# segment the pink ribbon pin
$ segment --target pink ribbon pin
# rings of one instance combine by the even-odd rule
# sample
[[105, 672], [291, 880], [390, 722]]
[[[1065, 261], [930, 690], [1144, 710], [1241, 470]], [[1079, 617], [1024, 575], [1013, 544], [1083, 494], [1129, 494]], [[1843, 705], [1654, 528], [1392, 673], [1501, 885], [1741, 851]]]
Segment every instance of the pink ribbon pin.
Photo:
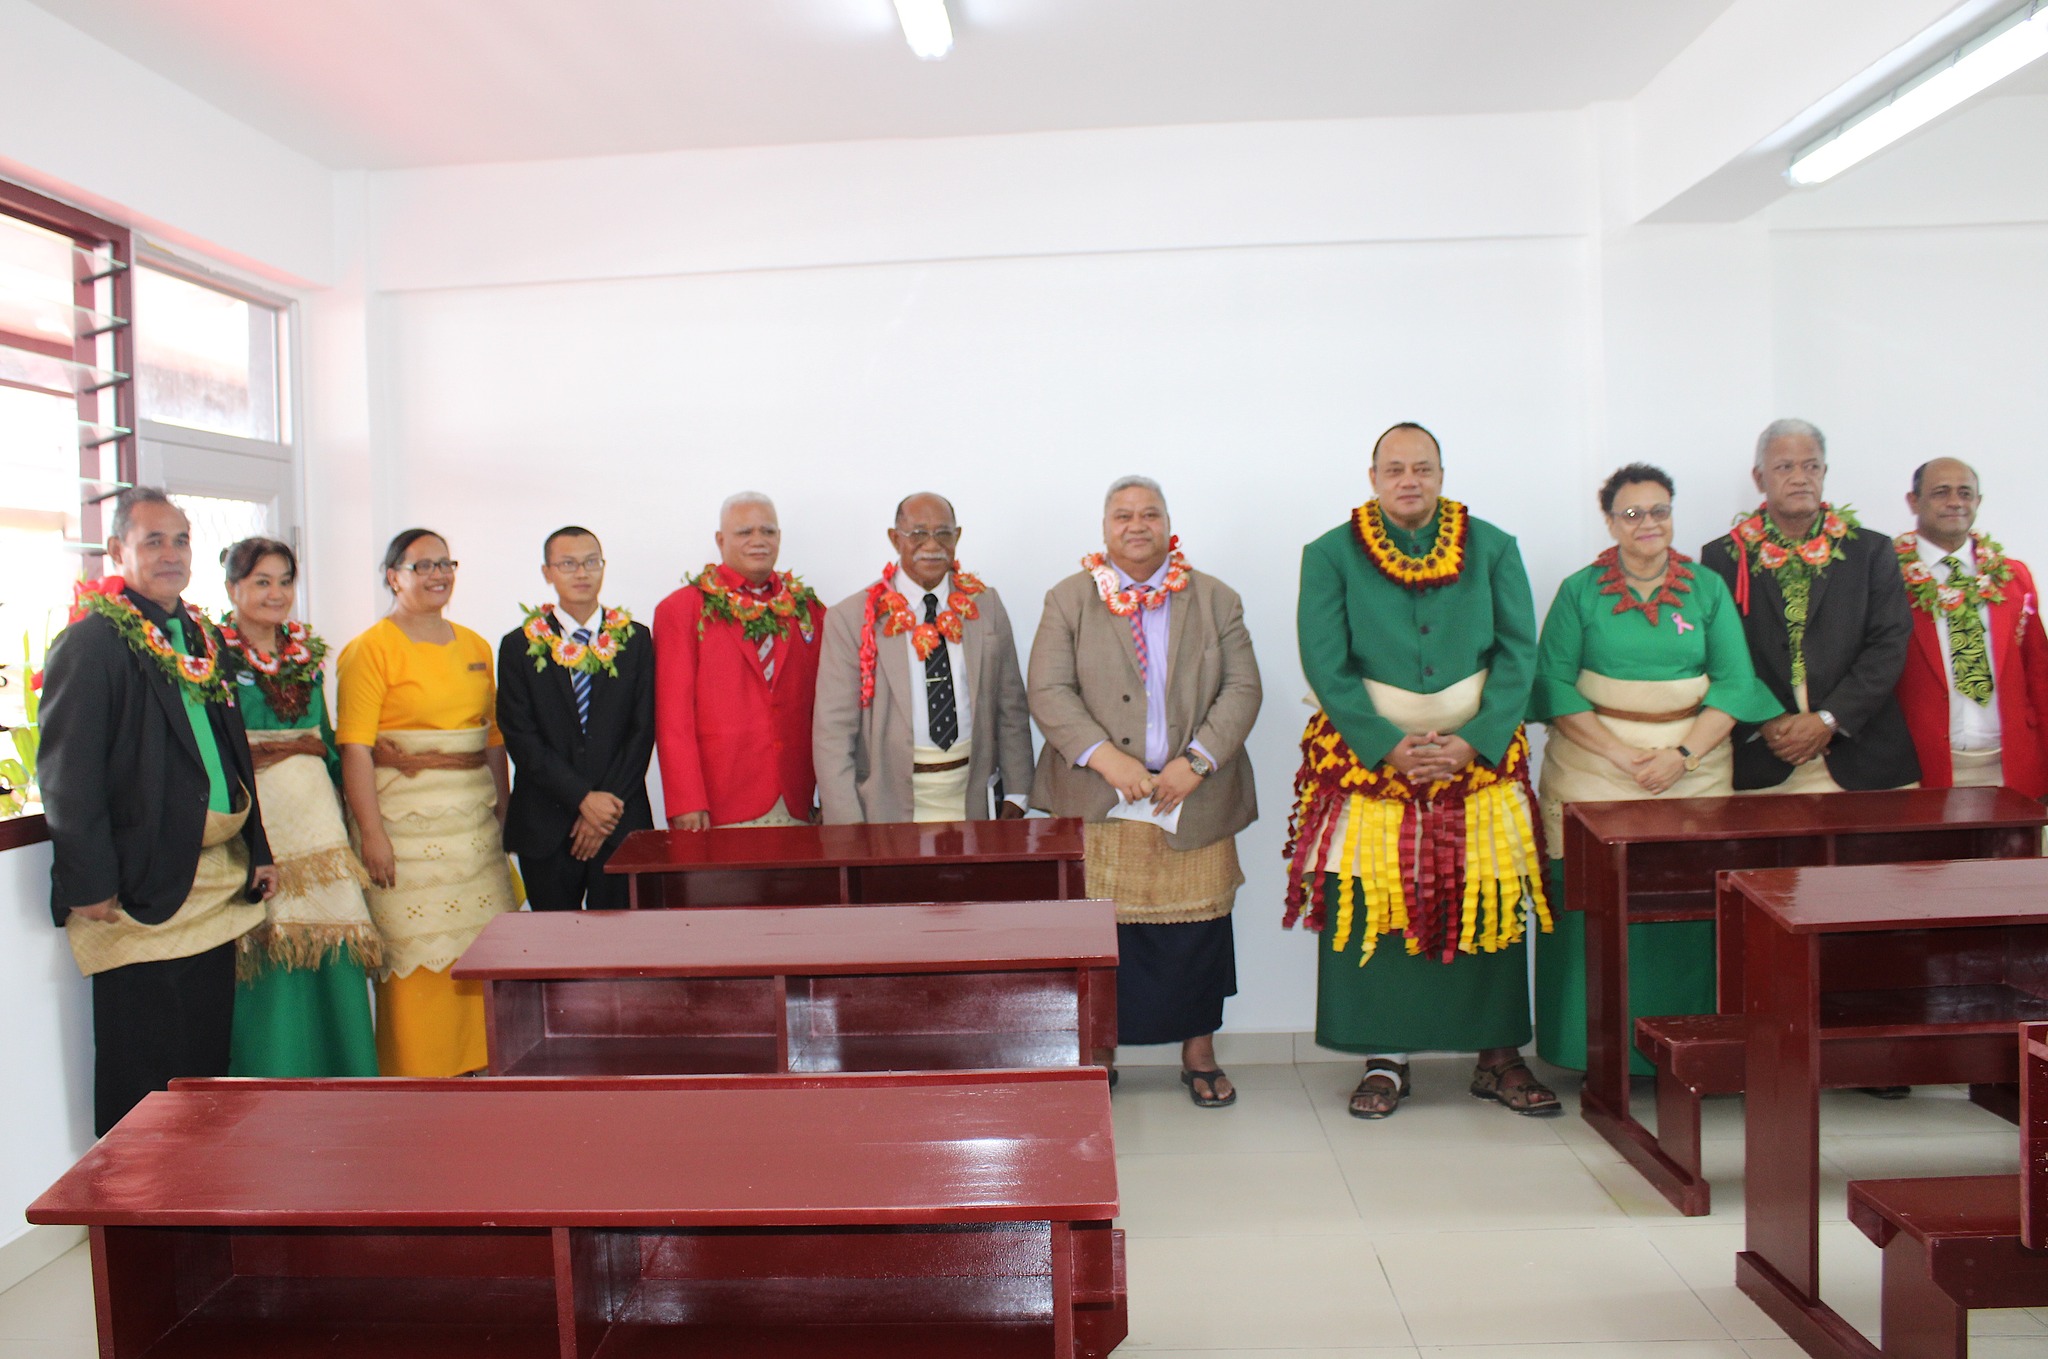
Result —
[[1677, 634], [1682, 636], [1696, 626], [1685, 620], [1679, 612], [1674, 611], [1672, 616]]

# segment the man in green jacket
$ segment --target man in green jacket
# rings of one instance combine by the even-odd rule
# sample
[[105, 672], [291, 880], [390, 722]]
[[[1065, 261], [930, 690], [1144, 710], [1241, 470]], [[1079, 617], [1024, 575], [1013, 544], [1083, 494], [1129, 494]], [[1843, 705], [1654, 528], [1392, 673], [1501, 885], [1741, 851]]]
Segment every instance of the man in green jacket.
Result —
[[1477, 1051], [1472, 1093], [1524, 1114], [1555, 1114], [1560, 1104], [1523, 1064], [1518, 1048], [1531, 1039], [1524, 936], [1525, 911], [1549, 929], [1522, 720], [1533, 682], [1537, 627], [1526, 573], [1514, 538], [1443, 497], [1440, 445], [1424, 427], [1402, 422], [1374, 444], [1371, 480], [1376, 497], [1304, 550], [1298, 612], [1302, 666], [1320, 707], [1305, 731], [1289, 844], [1288, 918], [1320, 931], [1317, 1037], [1320, 1044], [1369, 1057], [1348, 1109], [1356, 1118], [1385, 1118], [1409, 1090], [1408, 1054], [1415, 1051]]

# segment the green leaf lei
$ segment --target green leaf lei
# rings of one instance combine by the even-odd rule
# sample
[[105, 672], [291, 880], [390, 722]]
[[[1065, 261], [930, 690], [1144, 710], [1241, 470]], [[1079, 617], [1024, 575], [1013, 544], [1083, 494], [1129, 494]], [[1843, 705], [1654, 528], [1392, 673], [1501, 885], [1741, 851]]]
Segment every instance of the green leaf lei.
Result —
[[1737, 519], [1732, 534], [1740, 552], [1755, 551], [1750, 571], [1768, 571], [1775, 575], [1784, 598], [1792, 683], [1796, 688], [1807, 677], [1802, 645], [1809, 617], [1811, 585], [1830, 564], [1843, 558], [1840, 541], [1861, 526], [1853, 510], [1847, 506], [1836, 507], [1824, 503], [1815, 522], [1813, 537], [1796, 543], [1779, 527], [1764, 508]]

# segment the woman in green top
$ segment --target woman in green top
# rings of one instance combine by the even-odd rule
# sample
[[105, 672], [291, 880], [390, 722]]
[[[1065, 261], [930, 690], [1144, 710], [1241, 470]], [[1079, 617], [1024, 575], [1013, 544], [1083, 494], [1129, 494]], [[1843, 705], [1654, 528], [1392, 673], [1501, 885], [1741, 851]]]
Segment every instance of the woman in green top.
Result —
[[288, 545], [263, 537], [241, 540], [222, 555], [233, 612], [222, 623], [227, 678], [248, 730], [261, 807], [282, 880], [263, 925], [241, 937], [230, 1071], [235, 1076], [300, 1077], [375, 1076], [378, 1072], [365, 966], [377, 962], [380, 944], [362, 894], [363, 871], [348, 842], [337, 793], [339, 762], [325, 702], [321, 666], [326, 644], [290, 617], [296, 602], [296, 557]]
[[[1564, 902], [1562, 808], [1566, 802], [1731, 796], [1732, 759], [1728, 738], [1735, 721], [1762, 722], [1783, 709], [1755, 675], [1739, 615], [1723, 581], [1672, 549], [1672, 481], [1664, 471], [1639, 462], [1617, 470], [1600, 489], [1600, 504], [1615, 545], [1562, 582], [1542, 629], [1528, 719], [1550, 724], [1540, 776], [1553, 904]], [[1711, 920], [1633, 924], [1629, 928], [1630, 1016], [1705, 1013], [1714, 1010], [1714, 934]], [[1586, 1049], [1584, 915], [1556, 909], [1556, 928], [1536, 948], [1536, 1035], [1539, 1054], [1554, 1065], [1584, 1070]], [[1649, 1067], [1637, 1054], [1636, 1069], [1647, 1075]]]

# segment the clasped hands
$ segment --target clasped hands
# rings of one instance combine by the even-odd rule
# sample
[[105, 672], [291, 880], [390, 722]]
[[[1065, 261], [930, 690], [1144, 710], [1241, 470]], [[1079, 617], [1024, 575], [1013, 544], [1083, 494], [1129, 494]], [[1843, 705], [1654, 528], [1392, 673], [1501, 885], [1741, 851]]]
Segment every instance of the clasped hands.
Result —
[[571, 828], [570, 849], [573, 858], [579, 861], [588, 861], [594, 858], [618, 825], [624, 810], [624, 801], [615, 795], [601, 790], [591, 790], [579, 805], [578, 818]]
[[1772, 754], [1784, 762], [1796, 766], [1805, 764], [1818, 757], [1827, 749], [1835, 733], [1833, 729], [1815, 713], [1788, 713], [1765, 722], [1759, 730]]
[[1475, 748], [1459, 735], [1430, 732], [1405, 736], [1385, 757], [1411, 784], [1426, 784], [1450, 779], [1473, 762], [1477, 755]]
[[1639, 750], [1625, 748], [1620, 752], [1609, 756], [1610, 760], [1621, 772], [1629, 777], [1644, 791], [1653, 795], [1660, 795], [1671, 788], [1686, 773], [1686, 759], [1674, 748]]
[[1149, 799], [1159, 813], [1170, 813], [1203, 782], [1184, 757], [1175, 757], [1156, 776], [1139, 760], [1103, 743], [1088, 757], [1087, 766], [1103, 777], [1128, 804]]

